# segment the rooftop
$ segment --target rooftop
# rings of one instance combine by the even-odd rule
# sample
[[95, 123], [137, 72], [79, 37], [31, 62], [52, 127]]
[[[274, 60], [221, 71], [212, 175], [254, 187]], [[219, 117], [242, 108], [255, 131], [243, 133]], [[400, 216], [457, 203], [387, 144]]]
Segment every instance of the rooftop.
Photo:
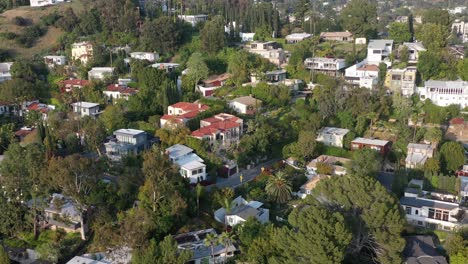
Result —
[[244, 105], [252, 105], [261, 104], [262, 102], [263, 101], [254, 98], [250, 96], [242, 96], [244, 97], [239, 97], [232, 100], [232, 102], [237, 102]]
[[379, 66], [370, 64], [366, 64], [357, 69], [357, 71], [371, 71], [378, 72], [379, 70]]
[[272, 71], [269, 71], [264, 74], [268, 75], [276, 75], [285, 74], [288, 72], [285, 70], [276, 70]]
[[193, 149], [181, 144], [176, 144], [166, 149], [166, 153], [171, 157], [176, 158], [181, 157], [193, 152]]
[[343, 31], [345, 32], [322, 32], [320, 35], [321, 38], [328, 37], [352, 37], [353, 35], [352, 33], [348, 31]]
[[291, 34], [286, 36], [286, 39], [301, 39], [308, 38], [312, 37], [312, 34], [306, 33], [293, 33]]
[[218, 81], [224, 81], [230, 78], [231, 76], [231, 74], [227, 73], [222, 73], [224, 74], [217, 75], [213, 75], [202, 81], [203, 83], [207, 84], [212, 83]]
[[186, 112], [189, 111], [203, 111], [209, 109], [209, 106], [202, 104], [186, 102], [179, 102], [177, 103], [172, 105], [169, 107], [178, 108], [179, 108]]
[[261, 214], [262, 212], [263, 211], [259, 208], [255, 208], [247, 204], [248, 205], [241, 205], [233, 209], [231, 213], [227, 214], [230, 215], [236, 215], [246, 220], [251, 217], [256, 217], [256, 216]]
[[334, 58], [318, 57], [314, 57], [312, 58], [306, 58], [305, 62], [321, 62], [330, 63], [345, 62], [345, 59]]
[[318, 133], [321, 134], [330, 134], [343, 136], [347, 134], [349, 131], [349, 129], [338, 128], [334, 127], [325, 127], [321, 129], [320, 129]]
[[90, 82], [88, 80], [76, 79], [70, 79], [68, 80], [64, 80], [59, 83], [65, 86], [85, 86], [89, 84]]
[[405, 237], [406, 245], [403, 253], [405, 260], [405, 264], [449, 264], [446, 260], [437, 250], [434, 244], [432, 236], [426, 235], [417, 235], [415, 236], [411, 236]]
[[350, 143], [354, 143], [367, 145], [382, 146], [382, 147], [388, 144], [390, 142], [385, 140], [374, 139], [364, 138], [359, 137], [355, 139]]
[[430, 150], [432, 150], [435, 148], [432, 145], [428, 144], [411, 143], [409, 143], [407, 147], [408, 149], [412, 148], [411, 149]]
[[146, 133], [145, 131], [134, 129], [119, 129], [115, 131], [114, 130], [114, 135], [117, 134], [125, 134], [134, 136], [137, 135], [144, 133]]
[[115, 68], [113, 67], [94, 67], [89, 71], [92, 72], [97, 72], [95, 73], [102, 72], [113, 72]]
[[459, 80], [457, 81], [451, 81], [433, 80], [429, 80], [425, 82], [425, 87], [432, 88], [468, 88], [468, 82]]
[[137, 92], [137, 90], [136, 89], [121, 85], [117, 84], [110, 84], [112, 85], [108, 85], [106, 91], [113, 92], [118, 92], [124, 94], [133, 94]]
[[76, 102], [71, 104], [72, 106], [76, 106], [82, 108], [89, 108], [98, 107], [99, 105], [100, 104], [89, 102]]
[[393, 45], [393, 40], [383, 39], [372, 39], [374, 40], [369, 40], [368, 48], [371, 49], [382, 49], [382, 50], [391, 45]]
[[421, 42], [405, 42], [404, 41], [403, 46], [409, 47], [407, 48], [410, 49], [420, 51], [426, 51], [426, 50]]
[[401, 205], [406, 205], [419, 208], [426, 207], [435, 208], [444, 210], [448, 210], [450, 211], [459, 208], [458, 204], [440, 201], [430, 199], [415, 197], [403, 197], [399, 200]]

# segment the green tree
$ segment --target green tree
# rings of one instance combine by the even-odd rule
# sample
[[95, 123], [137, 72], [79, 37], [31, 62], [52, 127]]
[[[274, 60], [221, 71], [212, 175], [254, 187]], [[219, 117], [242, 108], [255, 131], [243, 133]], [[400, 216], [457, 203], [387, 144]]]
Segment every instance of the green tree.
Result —
[[154, 20], [145, 22], [143, 26], [142, 33], [141, 41], [146, 50], [157, 51], [163, 53], [174, 52], [178, 47], [181, 43], [183, 33], [181, 27], [180, 22], [175, 23], [170, 17], [166, 16], [162, 16]]
[[389, 29], [388, 30], [389, 34], [389, 38], [394, 40], [397, 43], [401, 43], [406, 42], [411, 40], [411, 34], [408, 23], [404, 23], [394, 22], [389, 25]]
[[113, 133], [115, 130], [119, 129], [126, 128], [127, 124], [127, 121], [124, 116], [124, 112], [122, 108], [119, 106], [112, 105], [108, 105], [105, 109], [104, 113], [100, 116], [100, 120], [101, 119], [103, 124], [109, 133]]
[[468, 58], [466, 58], [462, 60], [459, 60], [457, 65], [458, 73], [458, 74], [462, 80], [463, 79], [464, 81], [468, 81]]
[[5, 250], [3, 246], [0, 246], [0, 263], [3, 264], [10, 264], [10, 260], [8, 254]]
[[351, 0], [341, 12], [341, 19], [343, 28], [351, 32], [358, 37], [364, 37], [371, 38], [375, 36], [377, 32], [377, 8], [376, 4], [368, 0]]
[[210, 54], [214, 54], [220, 50], [225, 46], [224, 20], [222, 16], [215, 16], [213, 19], [207, 22], [200, 33], [201, 35], [202, 49]]
[[442, 132], [440, 128], [436, 127], [431, 127], [427, 129], [424, 135], [424, 139], [429, 142], [437, 144], [438, 143], [442, 140]]
[[424, 165], [424, 172], [429, 175], [437, 175], [440, 171], [440, 163], [438, 159], [434, 158], [429, 158]]
[[360, 150], [354, 151], [353, 155], [353, 159], [351, 163], [351, 171], [354, 175], [363, 176], [372, 176], [376, 177], [381, 167], [382, 159], [378, 151], [373, 150], [368, 148], [365, 148]]
[[422, 18], [422, 22], [425, 24], [430, 23], [440, 25], [445, 27], [449, 27], [450, 25], [450, 16], [448, 11], [447, 10], [439, 9], [429, 9], [424, 12]]
[[416, 40], [421, 41], [428, 50], [429, 51], [437, 51], [446, 46], [447, 38], [449, 34], [448, 30], [444, 26], [436, 24], [428, 23], [429, 24], [424, 24], [420, 26], [416, 29]]
[[86, 148], [90, 151], [96, 151], [100, 157], [101, 155], [101, 147], [106, 136], [106, 130], [101, 120], [99, 119], [97, 120], [90, 120], [85, 124], [83, 128], [84, 140]]
[[208, 77], [209, 71], [209, 70], [206, 64], [203, 59], [202, 54], [198, 52], [194, 52], [190, 57], [187, 63], [187, 65], [188, 71], [187, 76], [190, 81], [194, 86], [194, 88], [195, 92], [199, 81], [204, 79]]
[[399, 57], [400, 61], [404, 63], [408, 63], [409, 57], [409, 53], [408, 48], [407, 46], [403, 46], [400, 50], [399, 53]]
[[265, 190], [272, 200], [282, 204], [282, 203], [286, 203], [291, 197], [291, 183], [285, 178], [286, 176], [284, 172], [279, 172], [274, 175], [271, 175], [268, 179], [265, 189]]
[[210, 247], [211, 253], [211, 258], [214, 259], [214, 246], [217, 245], [218, 239], [216, 235], [217, 234], [210, 233], [205, 237], [204, 244], [205, 246]]
[[196, 195], [197, 201], [197, 213], [199, 216], [200, 206], [200, 200], [201, 198], [204, 194], [205, 190], [203, 186], [199, 183], [198, 183], [195, 188]]
[[458, 170], [465, 162], [465, 155], [464, 153], [465, 151], [463, 147], [460, 143], [450, 141], [443, 144], [440, 150], [440, 153], [442, 166], [446, 172], [452, 172], [452, 173]]
[[228, 72], [232, 75], [231, 78], [236, 85], [236, 86], [240, 87], [243, 83], [247, 81], [249, 77], [249, 55], [246, 51], [240, 50], [230, 55], [228, 59]]
[[441, 67], [442, 61], [440, 54], [434, 52], [428, 51], [426, 52], [421, 52], [419, 55], [419, 59], [417, 65], [418, 70], [421, 74], [421, 78], [426, 81], [438, 75], [440, 71]]
[[177, 245], [177, 243], [173, 237], [169, 235], [164, 238], [164, 240], [158, 243], [155, 239], [151, 240], [149, 245], [144, 249], [139, 250], [133, 255], [132, 259], [132, 263], [139, 264], [153, 263], [156, 264], [185, 264], [191, 259], [192, 255], [191, 251], [187, 250], [179, 251]]
[[219, 236], [218, 237], [218, 242], [224, 246], [225, 252], [224, 252], [226, 257], [227, 256], [229, 248], [233, 247], [233, 243], [235, 243], [235, 238], [236, 240], [234, 233], [230, 232], [224, 232]]

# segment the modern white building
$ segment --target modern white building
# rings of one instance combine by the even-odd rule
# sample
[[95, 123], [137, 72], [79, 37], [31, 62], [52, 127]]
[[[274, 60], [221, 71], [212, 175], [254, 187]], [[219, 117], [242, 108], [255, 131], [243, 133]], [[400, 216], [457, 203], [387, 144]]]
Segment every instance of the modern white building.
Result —
[[2, 62], [4, 63], [0, 63], [0, 83], [9, 80], [11, 80], [12, 77], [10, 71], [11, 67], [13, 64], [13, 62]]
[[30, 6], [33, 7], [40, 7], [52, 5], [56, 4], [58, 2], [64, 2], [64, 0], [30, 0]]
[[91, 80], [103, 80], [108, 77], [112, 77], [114, 74], [115, 67], [93, 67], [88, 73], [88, 79]]
[[178, 15], [178, 18], [194, 26], [198, 23], [203, 22], [208, 20], [208, 15], [200, 14], [198, 15]]
[[330, 76], [334, 76], [337, 77], [343, 74], [343, 70], [345, 69], [346, 65], [345, 59], [329, 58], [319, 57], [315, 57], [313, 58], [306, 58], [304, 63], [306, 68], [315, 72], [320, 73], [326, 74]]
[[257, 201], [253, 201], [247, 202], [241, 195], [231, 202], [231, 209], [232, 210], [228, 211], [224, 208], [220, 208], [214, 212], [214, 216], [215, 220], [219, 222], [233, 227], [246, 221], [250, 218], [254, 218], [261, 223], [265, 223], [269, 222], [269, 210], [262, 207], [263, 203]]
[[249, 42], [254, 40], [255, 33], [244, 33], [240, 32], [240, 37], [242, 42]]
[[367, 50], [367, 63], [372, 64], [378, 65], [382, 62], [384, 62], [389, 68], [391, 65], [390, 56], [392, 52], [393, 48], [393, 40], [380, 39], [376, 40], [375, 39], [373, 40], [369, 40], [369, 42]]
[[285, 51], [281, 48], [279, 48], [279, 46], [277, 42], [273, 41], [263, 42], [255, 41], [246, 46], [246, 48], [248, 52], [256, 54], [264, 58], [269, 60], [272, 63], [279, 66], [286, 62], [286, 55]]
[[378, 77], [379, 67], [374, 64], [367, 64], [366, 60], [353, 65], [345, 70], [345, 80], [349, 83], [353, 85], [366, 88], [371, 89], [378, 83]]
[[57, 56], [49, 55], [44, 57], [44, 62], [49, 68], [53, 68], [56, 66], [62, 66], [66, 64], [67, 60], [66, 61], [66, 56]]
[[399, 47], [400, 52], [402, 47], [406, 47], [408, 50], [408, 62], [411, 63], [417, 63], [419, 59], [419, 53], [422, 52], [427, 51], [426, 49], [421, 42], [405, 42]]
[[104, 144], [107, 156], [110, 160], [115, 161], [120, 161], [124, 156], [131, 155], [135, 155], [146, 149], [151, 145], [148, 139], [148, 135], [145, 131], [133, 129], [120, 129], [113, 132], [114, 138], [108, 142]]
[[229, 106], [237, 112], [243, 114], [251, 115], [255, 113], [261, 107], [262, 103], [262, 101], [254, 98], [250, 96], [246, 96], [242, 97], [239, 97], [234, 99], [229, 102]]
[[217, 242], [213, 244], [213, 247], [205, 245], [205, 240], [208, 234], [212, 235], [217, 236], [217, 233], [213, 228], [184, 233], [180, 234], [174, 236], [175, 241], [177, 242], [179, 251], [188, 251], [192, 252], [192, 257], [188, 263], [197, 264], [205, 264], [225, 263], [228, 258], [232, 257], [237, 249], [233, 244], [227, 246], [222, 243]]
[[193, 153], [193, 149], [181, 144], [176, 144], [166, 149], [166, 153], [169, 157], [172, 162], [178, 164], [180, 168], [180, 173], [184, 178], [188, 178], [191, 184], [197, 184], [198, 182], [206, 180], [206, 166], [203, 159], [198, 156], [197, 154]]
[[421, 100], [429, 99], [435, 104], [439, 106], [459, 105], [461, 109], [468, 106], [468, 81], [450, 81], [430, 80], [425, 82], [425, 87], [418, 87], [417, 89]]
[[286, 42], [289, 44], [294, 44], [306, 40], [304, 39], [308, 39], [312, 38], [312, 34], [306, 33], [292, 33], [294, 34], [287, 35], [285, 38]]
[[154, 62], [158, 60], [159, 60], [159, 54], [154, 52], [131, 52], [130, 55], [131, 58], [138, 60], [146, 60], [150, 62]]
[[73, 112], [78, 114], [82, 117], [88, 116], [92, 117], [96, 117], [97, 116], [101, 113], [99, 110], [99, 104], [88, 102], [76, 102], [71, 104], [73, 108]]
[[407, 156], [405, 160], [405, 167], [409, 169], [419, 169], [423, 168], [424, 165], [428, 158], [432, 158], [434, 154], [435, 147], [432, 145], [426, 144], [422, 144], [410, 143], [407, 147]]
[[464, 43], [468, 42], [468, 22], [462, 21], [458, 19], [452, 24], [452, 31], [456, 32], [457, 34], [461, 39], [463, 43]]
[[72, 44], [71, 48], [72, 56], [72, 60], [76, 61], [80, 61], [83, 65], [85, 65], [89, 62], [90, 62], [93, 57], [93, 46], [91, 42], [85, 41], [84, 42], [74, 43]]
[[344, 138], [349, 131], [349, 129], [338, 128], [334, 127], [324, 127], [318, 131], [316, 141], [321, 142], [324, 144], [328, 146], [333, 146], [343, 148], [343, 144]]

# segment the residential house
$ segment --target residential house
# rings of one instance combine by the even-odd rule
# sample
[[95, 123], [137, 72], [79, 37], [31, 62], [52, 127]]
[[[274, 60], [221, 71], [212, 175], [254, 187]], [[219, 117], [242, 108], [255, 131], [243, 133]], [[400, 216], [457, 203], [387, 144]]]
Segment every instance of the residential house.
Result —
[[262, 57], [269, 60], [272, 63], [279, 66], [285, 63], [286, 61], [286, 55], [285, 51], [281, 48], [279, 48], [279, 44], [278, 43], [274, 41], [262, 42], [255, 41], [246, 46], [247, 51], [261, 56]]
[[47, 120], [48, 115], [49, 111], [54, 110], [56, 106], [39, 103], [39, 101], [31, 101], [33, 102], [29, 102], [26, 104], [26, 108], [23, 110], [27, 113], [26, 114], [33, 112], [35, 112], [39, 114], [41, 118], [41, 120]]
[[318, 168], [320, 164], [324, 164], [330, 166], [331, 170], [331, 175], [345, 175], [347, 172], [345, 165], [350, 163], [351, 161], [350, 159], [332, 156], [326, 155], [320, 155], [320, 156], [310, 162], [306, 165], [306, 169], [308, 173], [308, 175], [319, 175]]
[[322, 179], [330, 178], [331, 177], [330, 175], [326, 175], [318, 174], [319, 175], [315, 175], [308, 180], [308, 181], [301, 186], [298, 193], [297, 194], [300, 198], [304, 199], [308, 196], [306, 195], [311, 195], [313, 190]]
[[35, 128], [27, 127], [23, 127], [14, 132], [15, 138], [17, 138], [19, 142], [22, 142], [28, 135], [32, 134], [37, 133], [37, 130]]
[[408, 50], [408, 63], [415, 64], [418, 62], [420, 53], [426, 51], [426, 49], [421, 42], [404, 42], [399, 48], [399, 53], [403, 47], [406, 47]]
[[230, 211], [225, 208], [220, 208], [214, 212], [214, 216], [215, 220], [219, 222], [233, 227], [246, 221], [250, 218], [254, 218], [261, 223], [265, 223], [269, 222], [269, 210], [262, 207], [263, 203], [257, 201], [253, 201], [247, 202], [241, 195], [232, 201]]
[[456, 19], [452, 25], [452, 31], [456, 33], [459, 36], [463, 43], [467, 43], [468, 41], [468, 22], [462, 21], [458, 19]]
[[346, 66], [346, 64], [345, 59], [329, 58], [319, 57], [315, 57], [313, 58], [306, 58], [304, 63], [306, 68], [315, 72], [316, 73], [320, 73], [336, 77], [343, 75], [343, 72]]
[[450, 14], [461, 14], [465, 12], [467, 8], [467, 6], [455, 6], [457, 7], [447, 9]]
[[181, 64], [173, 63], [156, 63], [149, 66], [155, 68], [162, 70], [163, 70], [169, 73], [174, 71], [181, 66], [179, 65]]
[[459, 142], [465, 145], [468, 144], [468, 122], [465, 122], [463, 118], [454, 118], [449, 122], [449, 126], [445, 134], [444, 138], [448, 140], [455, 141]]
[[429, 235], [416, 235], [404, 237], [406, 241], [406, 245], [403, 252], [404, 263], [407, 264], [448, 264], [448, 263], [444, 256], [440, 253], [438, 248], [434, 245], [433, 237]]
[[113, 67], [93, 67], [88, 73], [88, 79], [91, 80], [103, 80], [106, 78], [112, 77], [114, 75], [115, 71], [114, 72], [115, 68]]
[[150, 62], [154, 62], [158, 60], [159, 60], [159, 54], [154, 52], [131, 52], [130, 55], [130, 57], [136, 60], [146, 60]]
[[225, 263], [227, 259], [234, 256], [234, 254], [237, 250], [235, 246], [231, 244], [226, 247], [223, 243], [215, 242], [212, 247], [206, 245], [205, 240], [209, 233], [210, 234], [216, 236], [218, 235], [214, 229], [210, 228], [211, 229], [206, 229], [175, 235], [174, 238], [178, 245], [178, 249], [181, 251], [189, 251], [192, 253], [192, 257], [188, 263], [195, 264], [204, 264]]
[[351, 150], [356, 150], [365, 148], [369, 148], [378, 151], [380, 154], [385, 155], [390, 151], [391, 147], [391, 142], [389, 141], [376, 139], [362, 138], [358, 137], [351, 142]]
[[386, 64], [389, 68], [392, 65], [389, 57], [392, 53], [393, 47], [393, 40], [383, 39], [372, 39], [374, 40], [369, 40], [369, 43], [367, 49], [367, 62], [370, 64], [378, 65], [382, 62]]
[[398, 16], [395, 18], [395, 22], [402, 23], [408, 23], [409, 17], [407, 16]]
[[243, 132], [243, 121], [242, 119], [232, 115], [224, 113], [220, 113], [210, 118], [204, 119], [200, 121], [200, 129], [196, 130], [191, 133], [191, 136], [203, 140], [207, 140], [211, 144], [218, 143], [222, 146], [228, 146], [231, 144], [238, 144], [241, 136]]
[[408, 189], [400, 200], [400, 204], [405, 212], [406, 216], [407, 222], [416, 226], [419, 226], [431, 229], [454, 230], [468, 226], [468, 215], [465, 209], [461, 208], [457, 203], [440, 200], [440, 197], [431, 196], [428, 198], [423, 198], [429, 196], [429, 193], [424, 191], [414, 192]]
[[321, 142], [327, 146], [331, 146], [343, 148], [343, 144], [344, 138], [349, 131], [349, 129], [338, 128], [334, 127], [324, 127], [318, 131], [318, 133], [316, 141]]
[[190, 120], [196, 117], [200, 113], [205, 111], [209, 109], [207, 105], [196, 103], [184, 102], [180, 102], [175, 104], [168, 106], [167, 114], [163, 115], [160, 119], [160, 127], [168, 127], [180, 125], [184, 125]]
[[254, 40], [255, 33], [246, 33], [240, 32], [240, 35], [241, 41], [245, 43], [246, 42], [250, 42]]
[[66, 61], [66, 56], [57, 56], [49, 55], [44, 57], [44, 62], [49, 68], [53, 68], [56, 66], [61, 66], [66, 65], [67, 59]]
[[85, 65], [92, 60], [93, 56], [93, 46], [91, 42], [83, 41], [85, 42], [73, 43], [72, 46], [72, 59], [76, 61], [80, 61], [82, 63], [81, 64]]
[[235, 110], [237, 112], [243, 114], [252, 115], [256, 113], [256, 111], [260, 109], [262, 102], [263, 101], [254, 98], [250, 96], [242, 96], [244, 97], [239, 97], [234, 99], [229, 102], [229, 106]]
[[14, 104], [10, 102], [0, 102], [0, 115], [9, 115], [15, 110], [14, 108]]
[[80, 89], [90, 84], [90, 81], [86, 80], [78, 79], [67, 79], [69, 80], [64, 80], [59, 83], [59, 85], [62, 93], [63, 92], [70, 92], [75, 89]]
[[116, 103], [116, 100], [121, 99], [128, 100], [130, 96], [131, 96], [135, 95], [138, 91], [137, 89], [131, 88], [123, 85], [115, 84], [110, 84], [112, 85], [108, 85], [105, 91], [103, 91], [103, 94], [107, 97], [109, 102], [115, 101], [113, 102]]
[[378, 76], [379, 68], [377, 65], [369, 64], [365, 61], [353, 65], [345, 70], [345, 80], [349, 83], [353, 85], [366, 88], [371, 89], [378, 83]]
[[10, 71], [11, 67], [13, 64], [13, 62], [2, 62], [4, 63], [0, 63], [0, 83], [5, 81], [7, 80], [11, 80], [12, 77]]
[[193, 153], [193, 149], [181, 144], [176, 144], [166, 149], [166, 153], [169, 157], [172, 162], [177, 164], [180, 168], [179, 172], [184, 178], [188, 178], [191, 184], [196, 184], [199, 182], [206, 180], [207, 176], [206, 171], [206, 166], [203, 159], [198, 156], [197, 154]]
[[[460, 188], [459, 192], [460, 200], [466, 202], [468, 202], [468, 176], [458, 176], [460, 180]], [[464, 165], [464, 167], [466, 166], [468, 165]], [[468, 171], [468, 168], [466, 168], [467, 169]]]
[[417, 68], [413, 66], [402, 69], [387, 69], [385, 81], [385, 86], [389, 88], [393, 93], [398, 93], [406, 97], [411, 97], [416, 91], [416, 82]]
[[114, 138], [108, 142], [104, 144], [107, 157], [111, 160], [116, 161], [120, 161], [124, 156], [131, 155], [135, 155], [146, 149], [151, 145], [150, 142], [149, 135], [145, 131], [133, 129], [120, 129], [113, 132]]
[[459, 105], [462, 109], [468, 106], [468, 82], [459, 80], [457, 81], [427, 80], [424, 87], [418, 87], [418, 92], [421, 100], [429, 99], [436, 105], [440, 106]]
[[81, 213], [76, 207], [74, 203], [71, 198], [65, 196], [54, 192], [51, 199], [46, 208], [44, 208], [44, 220], [45, 226], [53, 230], [61, 229], [68, 233], [71, 232], [81, 232], [82, 227], [81, 224]]
[[208, 15], [200, 14], [198, 15], [178, 15], [178, 18], [192, 25], [193, 28], [197, 23], [203, 22], [208, 20]]
[[217, 75], [213, 75], [206, 79], [201, 81], [201, 84], [197, 86], [197, 89], [201, 92], [203, 96], [212, 96], [215, 90], [225, 85], [227, 81], [231, 76], [232, 75], [228, 73], [224, 73], [224, 74]]
[[73, 112], [80, 115], [82, 117], [88, 116], [92, 117], [96, 117], [97, 116], [101, 113], [99, 109], [99, 104], [88, 102], [76, 102], [71, 104], [73, 108]]
[[308, 39], [312, 38], [312, 34], [306, 33], [295, 33], [288, 35], [285, 37], [286, 43], [290, 44], [294, 44], [306, 40], [304, 39]]
[[347, 31], [343, 32], [322, 32], [320, 35], [320, 40], [325, 41], [330, 41], [345, 42], [349, 42], [353, 41], [353, 35], [351, 32]]
[[287, 73], [286, 70], [276, 70], [274, 71], [270, 71], [265, 73], [265, 77], [267, 82], [270, 83], [278, 83], [283, 81], [286, 80]]
[[405, 167], [409, 169], [411, 169], [422, 168], [427, 160], [428, 159], [433, 157], [435, 149], [435, 146], [426, 144], [423, 144], [409, 143], [407, 147], [407, 156], [405, 160]]
[[[40, 7], [52, 5], [56, 4], [57, 0], [30, 0], [30, 6], [33, 7]], [[64, 0], [60, 1], [63, 2], [63, 1]]]

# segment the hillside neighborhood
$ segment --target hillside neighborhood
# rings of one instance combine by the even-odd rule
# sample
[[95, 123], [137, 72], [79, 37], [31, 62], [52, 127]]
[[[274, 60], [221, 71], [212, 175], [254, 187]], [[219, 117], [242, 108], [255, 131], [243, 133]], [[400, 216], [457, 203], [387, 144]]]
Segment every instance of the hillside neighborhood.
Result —
[[195, 1], [129, 0], [0, 0], [0, 264], [16, 263], [119, 264], [318, 263], [397, 263], [418, 264], [468, 263], [468, 56], [468, 1], [404, 0], [387, 1], [359, 0]]

